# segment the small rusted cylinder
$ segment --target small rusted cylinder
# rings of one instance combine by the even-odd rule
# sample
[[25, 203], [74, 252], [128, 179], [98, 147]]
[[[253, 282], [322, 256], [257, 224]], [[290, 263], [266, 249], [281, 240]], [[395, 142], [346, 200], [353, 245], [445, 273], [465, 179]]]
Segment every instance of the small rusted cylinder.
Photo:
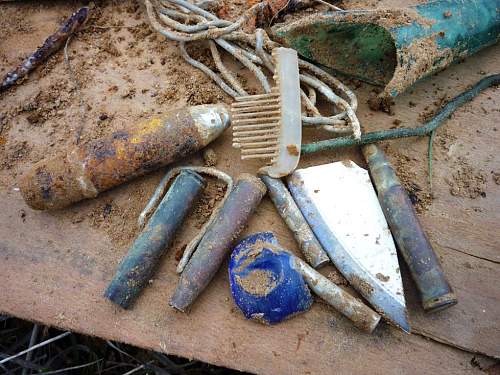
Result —
[[219, 211], [208, 229], [181, 275], [179, 282], [173, 296], [170, 301], [171, 306], [183, 312], [189, 307], [207, 286], [214, 276], [231, 249], [234, 242], [242, 231], [266, 192], [266, 186], [256, 177], [249, 174], [243, 174], [238, 177], [234, 187], [223, 206]]
[[155, 267], [163, 254], [170, 246], [177, 230], [189, 212], [193, 204], [197, 199], [205, 184], [204, 180], [199, 174], [184, 169], [177, 177], [141, 233], [137, 238], [120, 264], [113, 279], [104, 294], [106, 298], [124, 308], [128, 308], [146, 285], [151, 278]]
[[95, 140], [75, 148], [65, 155], [61, 155], [49, 160], [43, 160], [32, 167], [20, 180], [20, 190], [27, 204], [33, 208], [41, 210], [62, 208], [83, 199], [96, 197], [99, 193], [137, 177], [148, 173], [195, 152], [204, 147], [220, 135], [228, 127], [230, 120], [228, 108], [223, 104], [187, 107], [171, 113], [164, 118], [154, 118], [129, 129], [115, 132], [111, 136]]
[[351, 320], [356, 327], [368, 333], [372, 333], [382, 317], [358, 299], [354, 297], [332, 282], [327, 278], [315, 270], [298, 257], [293, 256], [292, 260], [294, 268], [301, 274], [308, 285], [313, 292], [338, 311]]
[[424, 310], [428, 312], [438, 311], [457, 304], [457, 300], [445, 276], [438, 259], [426, 235], [421, 226], [415, 211], [405, 189], [400, 183], [392, 167], [383, 152], [373, 143], [362, 148], [364, 156], [369, 166], [371, 176], [378, 193], [379, 200], [395, 240], [420, 293]]
[[327, 255], [316, 238], [290, 193], [282, 181], [268, 176], [263, 175], [259, 177], [267, 185], [268, 193], [278, 212], [287, 224], [299, 246], [302, 253], [306, 259], [314, 268], [318, 268], [328, 263], [329, 259]]

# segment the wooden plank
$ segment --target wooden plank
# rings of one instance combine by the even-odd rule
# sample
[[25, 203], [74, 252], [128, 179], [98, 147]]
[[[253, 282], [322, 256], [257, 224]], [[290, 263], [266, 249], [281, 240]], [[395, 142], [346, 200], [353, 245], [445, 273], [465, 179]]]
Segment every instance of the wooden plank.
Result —
[[[483, 260], [443, 248], [436, 248], [459, 301], [458, 306], [433, 314], [424, 314], [419, 302], [414, 293], [406, 293], [413, 331], [445, 343], [468, 350], [486, 354], [493, 357], [500, 358], [500, 326], [498, 316], [498, 306], [500, 302], [500, 290], [497, 285], [500, 278], [500, 266]], [[407, 277], [405, 286], [413, 285]]]
[[[434, 144], [432, 199], [426, 205], [420, 216], [423, 224], [441, 260], [450, 282], [457, 294], [460, 303], [455, 307], [432, 315], [424, 314], [414, 293], [414, 287], [409, 278], [405, 277], [405, 289], [409, 302], [412, 327], [418, 332], [440, 341], [462, 348], [500, 358], [500, 323], [499, 319], [500, 291], [497, 286], [500, 275], [500, 236], [497, 229], [500, 221], [500, 186], [495, 178], [500, 170], [500, 156], [497, 151], [500, 144], [500, 135], [497, 128], [500, 118], [500, 91], [493, 87], [482, 93], [470, 103], [462, 107], [436, 133]], [[401, 120], [404, 126], [419, 126], [418, 115], [434, 108], [433, 101], [446, 94], [446, 99], [456, 96], [469, 85], [482, 78], [486, 72], [494, 73], [498, 62], [500, 47], [496, 45], [472, 58], [416, 85], [409, 93], [396, 99], [394, 118]], [[427, 139], [418, 140], [410, 139], [393, 141], [387, 145], [387, 153], [403, 179], [416, 187], [417, 196], [424, 197], [430, 193], [427, 164]], [[361, 107], [359, 112], [364, 119], [363, 123], [370, 123], [376, 129], [393, 126], [390, 116], [382, 117], [378, 114], [372, 115]]]
[[[267, 327], [244, 321], [230, 298], [225, 265], [188, 316], [175, 312], [166, 305], [177, 281], [175, 252], [193, 236], [194, 217], [188, 222], [173, 247], [161, 263], [153, 281], [130, 312], [118, 310], [100, 296], [137, 231], [134, 221], [163, 174], [157, 173], [108, 192], [95, 199], [58, 212], [35, 212], [26, 207], [15, 188], [18, 175], [35, 161], [71, 146], [78, 117], [79, 98], [75, 94], [66, 100], [65, 96], [72, 86], [60, 56], [56, 57], [54, 66], [42, 75], [37, 73], [2, 99], [2, 112], [9, 118], [1, 135], [7, 142], [1, 147], [0, 193], [0, 311], [27, 319], [217, 364], [260, 373], [354, 373], [460, 373], [472, 370], [470, 354], [383, 326], [372, 336], [361, 335], [349, 322], [322, 304], [316, 303], [310, 312], [275, 327]], [[454, 309], [432, 316], [422, 315], [411, 283], [405, 281], [415, 330], [437, 340], [475, 352], [498, 356], [500, 316], [498, 285], [498, 187], [491, 177], [491, 171], [499, 172], [498, 135], [493, 129], [498, 122], [499, 91], [491, 89], [455, 116], [436, 137], [434, 186], [435, 198], [421, 217], [436, 246], [460, 302]], [[211, 90], [208, 100], [222, 96], [205, 77], [182, 62], [174, 46], [158, 40], [149, 41], [126, 30], [114, 30], [101, 33], [86, 34], [74, 40], [70, 47], [77, 52], [73, 60], [84, 80], [83, 97], [91, 108], [87, 111], [83, 140], [126, 126], [154, 113], [181, 106], [187, 101], [205, 100], [205, 90]], [[367, 131], [391, 127], [395, 118], [403, 121], [402, 126], [415, 126], [420, 113], [445, 91], [453, 96], [481, 77], [480, 71], [494, 73], [500, 63], [500, 48], [496, 46], [417, 85], [413, 92], [396, 99], [395, 116], [371, 112], [365, 104], [371, 88], [365, 85], [357, 90], [360, 98], [359, 116]], [[44, 7], [43, 12], [36, 12], [38, 4], [23, 4], [26, 22], [35, 25], [32, 34], [13, 33], [0, 41], [0, 72], [5, 72], [25, 53], [33, 49], [56, 26], [57, 20], [71, 12], [70, 6]], [[426, 191], [426, 140], [404, 140], [389, 143], [388, 153], [400, 173]], [[486, 198], [451, 197], [447, 181], [462, 165], [456, 161], [463, 156], [476, 176], [481, 168], [489, 175], [484, 187]], [[266, 197], [246, 232], [272, 229], [284, 246], [297, 251], [291, 235]], [[34, 125], [26, 121], [30, 112], [16, 109], [30, 102], [40, 92], [53, 92], [55, 83], [62, 81], [59, 92], [63, 105], [47, 112], [47, 120]], [[254, 172], [259, 163], [241, 163], [237, 150], [232, 149], [229, 132], [213, 144], [219, 158], [218, 167], [234, 176], [241, 172]], [[350, 149], [305, 156], [300, 163], [305, 166], [349, 158], [363, 164], [357, 149]], [[103, 10], [103, 20], [131, 23], [130, 14], [117, 12], [113, 4]], [[121, 56], [111, 56], [100, 47], [110, 41], [126, 52]], [[306, 131], [305, 141], [328, 137], [319, 131]], [[135, 88], [133, 99], [123, 98], [130, 88]], [[108, 120], [97, 121], [103, 112], [110, 116]], [[137, 22], [145, 21], [139, 9]], [[159, 63], [166, 56], [165, 66]]]
[[[231, 301], [225, 267], [188, 315], [177, 313], [167, 306], [168, 297], [172, 294], [176, 281], [174, 254], [170, 252], [161, 263], [153, 283], [145, 292], [131, 311], [121, 311], [102, 299], [101, 295], [125, 249], [115, 249], [108, 240], [85, 225], [71, 226], [63, 219], [44, 213], [29, 212], [25, 221], [17, 214], [22, 202], [14, 195], [9, 199], [1, 198], [1, 205], [12, 215], [2, 215], [1, 229], [14, 234], [8, 237], [3, 235], [0, 244], [2, 299], [1, 310], [28, 319], [33, 319], [61, 327], [179, 355], [201, 359], [213, 363], [259, 373], [287, 374], [292, 373], [329, 373], [334, 369], [340, 373], [360, 373], [366, 371], [367, 362], [381, 364], [373, 373], [451, 372], [456, 373], [471, 369], [469, 362], [471, 356], [412, 335], [406, 335], [388, 326], [382, 326], [373, 336], [361, 334], [346, 320], [319, 303], [309, 312], [278, 326], [268, 327], [244, 320]], [[278, 236], [285, 241], [283, 227], [268, 201], [251, 222], [252, 230], [261, 229], [271, 224], [262, 217], [273, 217], [277, 222]]]

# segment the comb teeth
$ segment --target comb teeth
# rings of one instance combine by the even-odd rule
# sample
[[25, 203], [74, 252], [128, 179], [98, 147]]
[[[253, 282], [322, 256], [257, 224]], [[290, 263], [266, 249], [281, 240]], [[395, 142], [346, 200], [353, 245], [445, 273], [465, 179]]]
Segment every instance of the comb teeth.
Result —
[[231, 107], [233, 130], [233, 147], [241, 149], [241, 159], [273, 159], [278, 155], [279, 149], [279, 139], [281, 116], [281, 103], [279, 89], [273, 88], [269, 94], [254, 95], [238, 97]]
[[274, 76], [275, 86], [270, 93], [237, 97], [231, 108], [231, 119], [233, 126], [233, 147], [241, 149], [241, 159], [270, 159], [266, 166], [260, 168], [258, 172], [276, 178], [286, 176], [294, 170], [299, 162], [301, 145], [301, 116], [300, 83], [297, 52], [292, 49], [280, 47], [273, 49], [272, 53], [275, 69]]

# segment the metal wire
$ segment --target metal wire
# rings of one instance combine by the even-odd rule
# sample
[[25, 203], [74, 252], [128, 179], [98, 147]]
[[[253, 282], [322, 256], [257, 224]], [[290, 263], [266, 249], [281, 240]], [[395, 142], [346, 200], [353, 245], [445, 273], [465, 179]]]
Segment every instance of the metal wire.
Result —
[[[265, 2], [258, 3], [246, 11], [234, 22], [220, 19], [214, 14], [186, 0], [163, 0], [157, 1], [145, 0], [148, 16], [153, 28], [170, 40], [178, 41], [182, 56], [188, 63], [207, 74], [224, 92], [233, 97], [248, 95], [243, 86], [232, 72], [224, 65], [218, 48], [221, 48], [239, 62], [254, 75], [265, 93], [271, 92], [271, 86], [262, 68], [273, 74], [274, 66], [270, 53], [273, 49], [281, 45], [271, 40], [264, 30], [258, 29], [248, 34], [241, 29], [266, 6]], [[303, 126], [318, 126], [334, 134], [353, 134], [356, 141], [361, 137], [359, 122], [356, 117], [357, 99], [353, 92], [333, 76], [322, 69], [299, 58], [300, 79], [308, 93], [301, 92], [302, 101], [306, 111], [302, 117]], [[207, 41], [216, 67], [220, 74], [215, 72], [203, 63], [189, 56], [186, 50], [186, 42]], [[324, 117], [316, 106], [317, 92], [325, 97], [333, 106], [333, 115]]]
[[373, 143], [400, 138], [429, 136], [440, 126], [444, 123], [455, 110], [464, 104], [470, 101], [480, 93], [489, 87], [496, 85], [500, 85], [500, 74], [496, 74], [485, 77], [469, 89], [461, 93], [446, 104], [433, 118], [423, 125], [415, 128], [402, 128], [371, 132], [363, 134], [359, 140], [347, 137], [338, 138], [329, 140], [321, 141], [311, 144], [302, 145], [301, 153], [308, 154], [328, 150], [334, 150], [340, 148]]
[[217, 213], [222, 207], [233, 187], [233, 181], [231, 177], [225, 173], [215, 168], [209, 167], [185, 166], [171, 169], [162, 179], [156, 189], [146, 206], [138, 217], [138, 225], [141, 230], [144, 227], [148, 219], [154, 212], [163, 198], [167, 191], [171, 180], [183, 170], [187, 170], [211, 176], [223, 181], [226, 185], [226, 192], [224, 196], [214, 209], [208, 221], [203, 226], [198, 233], [189, 243], [186, 247], [183, 255], [177, 267], [177, 272], [181, 274], [192, 255], [208, 228], [212, 223]]

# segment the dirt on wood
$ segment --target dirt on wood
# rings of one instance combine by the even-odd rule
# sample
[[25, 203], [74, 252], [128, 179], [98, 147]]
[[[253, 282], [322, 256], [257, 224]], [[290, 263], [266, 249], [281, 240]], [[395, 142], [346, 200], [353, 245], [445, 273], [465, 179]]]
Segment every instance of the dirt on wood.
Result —
[[[55, 54], [39, 69], [31, 74], [18, 85], [0, 96], [0, 100], [5, 103], [0, 110], [0, 155], [2, 159], [0, 165], [1, 185], [15, 185], [20, 174], [35, 162], [69, 148], [78, 141], [83, 143], [107, 135], [131, 122], [138, 122], [150, 116], [167, 112], [170, 107], [178, 108], [184, 104], [196, 105], [228, 101], [228, 97], [210, 79], [184, 62], [175, 45], [165, 43], [164, 38], [154, 33], [145, 19], [144, 9], [138, 2], [127, 1], [118, 6], [110, 1], [104, 1], [94, 8], [84, 30], [76, 34], [68, 47], [70, 72], [64, 62], [62, 50]], [[1, 7], [0, 12], [0, 77], [5, 74], [36, 49], [38, 43], [57, 29], [60, 18], [52, 7], [48, 9], [44, 4], [24, 4], [20, 13], [16, 7]], [[135, 221], [148, 199], [147, 193], [140, 189], [129, 193], [129, 199], [107, 200], [90, 209], [87, 205], [75, 215], [70, 215], [70, 221], [76, 223], [88, 220], [92, 227], [105, 231], [117, 244], [129, 243], [137, 234]], [[195, 211], [199, 228], [206, 221], [215, 204], [223, 195], [224, 187], [209, 185]], [[11, 35], [31, 32], [36, 29], [38, 38], [20, 53], [15, 53], [16, 40]], [[45, 14], [48, 10], [49, 26], [40, 27], [39, 23], [44, 21], [41, 15], [28, 19], [21, 14]], [[207, 164], [216, 165], [216, 155], [208, 155]], [[131, 101], [141, 103], [142, 112], [130, 106]], [[130, 71], [140, 71], [139, 75], [131, 76]], [[83, 123], [84, 127], [79, 135], [79, 125]], [[66, 5], [69, 15], [73, 9]]]

